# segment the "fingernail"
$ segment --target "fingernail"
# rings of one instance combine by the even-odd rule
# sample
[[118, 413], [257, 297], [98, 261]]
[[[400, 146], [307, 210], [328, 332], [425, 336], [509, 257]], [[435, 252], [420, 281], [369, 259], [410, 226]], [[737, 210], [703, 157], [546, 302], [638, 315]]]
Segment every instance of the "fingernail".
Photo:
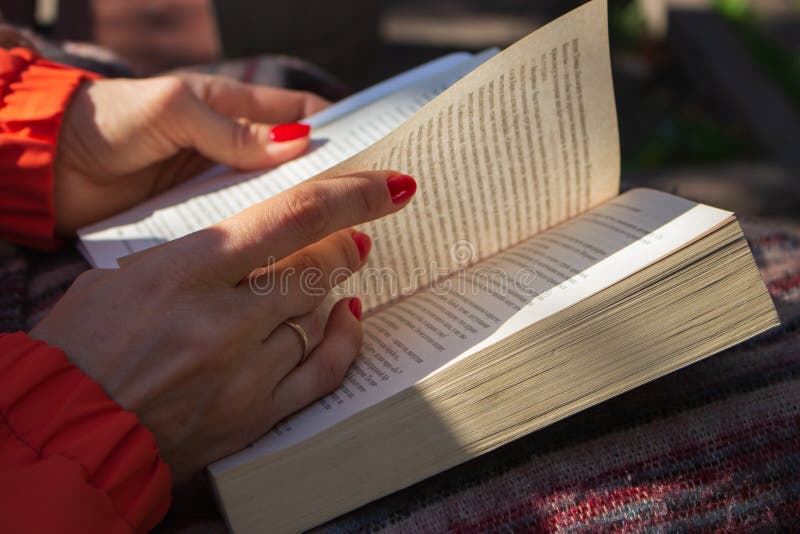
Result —
[[355, 297], [349, 301], [348, 306], [351, 312], [357, 320], [361, 321], [362, 317], [362, 304], [359, 298]]
[[290, 141], [302, 138], [308, 135], [311, 128], [309, 125], [300, 123], [285, 123], [273, 127], [270, 132], [270, 139], [274, 142], [283, 142]]
[[368, 235], [358, 231], [352, 230], [351, 236], [355, 243], [359, 253], [360, 258], [362, 262], [366, 260], [368, 254], [371, 249], [371, 240]]
[[398, 204], [407, 200], [416, 193], [417, 186], [416, 181], [411, 176], [405, 175], [395, 175], [387, 178], [387, 184], [393, 203]]

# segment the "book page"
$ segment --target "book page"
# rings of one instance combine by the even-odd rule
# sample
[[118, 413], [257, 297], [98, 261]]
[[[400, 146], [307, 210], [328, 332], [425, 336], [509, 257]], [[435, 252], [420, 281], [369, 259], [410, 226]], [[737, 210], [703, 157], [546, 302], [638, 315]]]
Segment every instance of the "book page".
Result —
[[[413, 202], [404, 211], [365, 225], [361, 229], [374, 239], [368, 266], [392, 267], [401, 285], [424, 287], [431, 281], [417, 270], [433, 263], [441, 269], [454, 268], [452, 259], [467, 241], [471, 262], [477, 262], [615, 196], [619, 188], [619, 147], [608, 43], [606, 0], [593, 0], [522, 39], [466, 76], [377, 144], [325, 172], [321, 178], [371, 169], [394, 169], [416, 177], [420, 188]], [[398, 297], [369, 285], [363, 296], [367, 310]]]
[[458, 361], [496, 344], [543, 319], [609, 287], [697, 239], [729, 219], [731, 213], [652, 190], [638, 189], [629, 192], [500, 253], [474, 266], [461, 270], [402, 300], [364, 317], [364, 346], [339, 389], [280, 423], [263, 438], [248, 448], [211, 466], [213, 472], [295, 444], [427, 378]]
[[321, 172], [363, 150], [393, 130], [457, 80], [498, 52], [494, 48], [474, 56], [466, 53], [449, 55], [400, 75], [330, 107], [306, 121], [319, 126], [312, 133], [312, 147], [306, 155], [271, 170], [245, 173], [218, 167], [187, 183], [170, 190], [123, 213], [79, 231], [80, 249], [96, 268], [117, 268], [117, 259], [183, 236], [218, 222], [256, 203], [281, 192]]
[[403, 89], [410, 87], [418, 83], [454, 69], [460, 69], [467, 65], [475, 66], [483, 62], [483, 58], [489, 57], [500, 51], [496, 49], [490, 49], [478, 56], [478, 61], [472, 54], [465, 52], [459, 52], [446, 55], [419, 66], [379, 83], [348, 97], [302, 121], [317, 129], [324, 126], [372, 103]]

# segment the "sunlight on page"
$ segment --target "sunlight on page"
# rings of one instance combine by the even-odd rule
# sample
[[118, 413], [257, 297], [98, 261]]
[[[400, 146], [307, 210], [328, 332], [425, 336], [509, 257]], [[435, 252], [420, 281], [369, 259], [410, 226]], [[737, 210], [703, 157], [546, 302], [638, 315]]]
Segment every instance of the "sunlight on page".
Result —
[[652, 190], [636, 189], [622, 195], [601, 206], [534, 237], [448, 279], [448, 283], [422, 290], [365, 318], [363, 349], [338, 390], [277, 425], [270, 433], [247, 449], [212, 465], [211, 470], [222, 469], [300, 442], [358, 412], [391, 396], [460, 360], [478, 352], [626, 278], [707, 233], [728, 219], [731, 213]]

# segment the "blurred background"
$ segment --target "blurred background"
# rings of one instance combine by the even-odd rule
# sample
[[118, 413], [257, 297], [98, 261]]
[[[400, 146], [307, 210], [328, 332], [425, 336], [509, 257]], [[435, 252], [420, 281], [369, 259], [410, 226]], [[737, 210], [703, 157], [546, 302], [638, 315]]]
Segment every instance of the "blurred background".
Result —
[[[800, 0], [609, 0], [613, 66], [623, 155], [623, 182], [632, 185], [648, 185], [727, 208], [746, 216], [800, 220]], [[506, 46], [583, 2], [568, 0], [134, 0], [0, 0], [0, 10], [7, 21], [29, 28], [53, 41], [92, 42], [114, 53], [123, 74], [148, 75], [178, 67], [267, 54], [281, 54], [301, 58], [324, 69], [340, 82], [333, 97], [358, 89], [443, 54], [458, 50], [476, 51], [492, 46]], [[289, 80], [289, 84], [302, 87], [302, 80]]]

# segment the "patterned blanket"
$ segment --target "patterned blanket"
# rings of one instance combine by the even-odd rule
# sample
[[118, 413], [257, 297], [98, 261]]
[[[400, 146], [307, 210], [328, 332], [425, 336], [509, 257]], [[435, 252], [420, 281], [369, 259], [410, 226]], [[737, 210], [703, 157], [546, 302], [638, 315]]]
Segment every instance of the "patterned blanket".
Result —
[[[382, 531], [391, 532], [584, 531], [735, 531], [792, 530], [800, 528], [800, 227], [752, 221], [743, 225], [764, 278], [781, 315], [782, 326], [741, 345], [546, 428], [477, 459], [356, 510], [317, 529], [322, 532]], [[50, 255], [0, 244], [0, 331], [28, 330], [53, 306], [78, 274], [89, 267], [72, 247]], [[256, 58], [209, 70], [270, 84], [300, 86], [335, 98], [342, 88], [308, 66], [289, 60]], [[201, 483], [175, 494], [173, 507], [158, 531], [184, 533], [226, 532], [206, 485]]]

